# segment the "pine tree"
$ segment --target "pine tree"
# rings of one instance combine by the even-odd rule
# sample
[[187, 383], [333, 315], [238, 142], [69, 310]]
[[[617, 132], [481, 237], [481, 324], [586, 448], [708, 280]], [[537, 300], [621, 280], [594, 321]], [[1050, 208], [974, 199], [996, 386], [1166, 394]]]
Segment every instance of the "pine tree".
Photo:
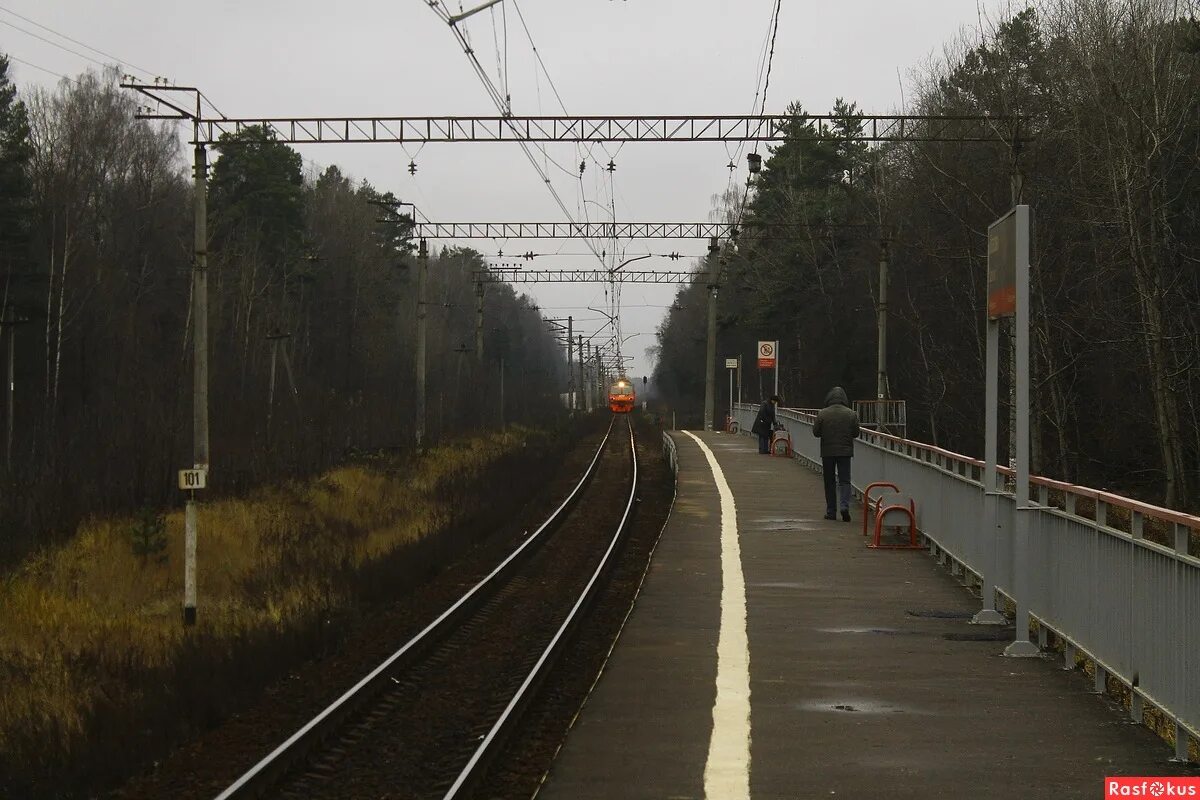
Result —
[[[17, 91], [9, 75], [9, 60], [0, 53], [0, 265], [4, 270], [6, 284], [17, 265], [25, 260], [27, 253], [31, 205], [30, 163], [32, 155], [28, 117], [26, 107], [17, 96]], [[10, 295], [6, 290], [2, 295], [7, 299]]]

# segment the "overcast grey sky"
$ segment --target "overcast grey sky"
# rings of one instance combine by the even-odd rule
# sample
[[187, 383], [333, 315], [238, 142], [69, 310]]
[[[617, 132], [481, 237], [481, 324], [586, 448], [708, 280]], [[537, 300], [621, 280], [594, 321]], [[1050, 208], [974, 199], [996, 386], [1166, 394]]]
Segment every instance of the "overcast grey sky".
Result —
[[[0, 0], [0, 48], [16, 58], [69, 76], [97, 65], [16, 29], [20, 28], [106, 62], [103, 58], [18, 18], [15, 13], [177, 83], [197, 85], [229, 116], [494, 115], [495, 109], [448, 28], [423, 0], [218, 0], [204, 4], [175, 0]], [[750, 114], [774, 0], [516, 0], [551, 77], [571, 114]], [[944, 46], [1003, 0], [783, 0], [766, 112], [781, 113], [792, 100], [814, 113], [826, 112], [837, 96], [854, 101], [866, 112], [898, 111], [912, 69], [942, 54]], [[441, 221], [550, 221], [564, 216], [516, 144], [433, 144], [421, 149], [390, 144], [311, 145], [298, 148], [315, 165], [333, 165], [417, 204], [430, 219]], [[603, 164], [614, 159], [613, 188], [619, 221], [701, 221], [709, 219], [713, 195], [726, 189], [734, 146], [715, 143], [634, 143], [594, 147], [591, 156]], [[536, 62], [511, 0], [471, 18], [466, 28], [481, 62], [499, 84], [497, 50], [507, 50], [508, 85], [515, 115], [556, 114], [561, 111]], [[622, 322], [632, 375], [649, 374], [647, 348], [675, 287], [629, 285], [622, 294]], [[587, 306], [606, 303], [600, 286], [526, 285], [549, 316], [575, 315], [585, 333], [603, 323]], [[608, 218], [591, 201], [609, 204], [608, 174], [589, 163], [582, 182], [548, 164], [555, 185], [575, 217]], [[583, 242], [466, 242], [485, 253], [565, 253], [537, 259], [536, 266], [575, 268], [596, 265]], [[703, 254], [703, 242], [624, 242], [627, 253]], [[58, 78], [22, 63], [12, 64], [18, 85], [52, 85]], [[548, 156], [573, 170], [581, 160], [575, 144], [548, 145]], [[651, 258], [638, 266], [681, 268], [686, 264]], [[415, 178], [405, 168], [414, 157], [419, 167]], [[745, 178], [744, 159], [739, 158], [738, 181]]]

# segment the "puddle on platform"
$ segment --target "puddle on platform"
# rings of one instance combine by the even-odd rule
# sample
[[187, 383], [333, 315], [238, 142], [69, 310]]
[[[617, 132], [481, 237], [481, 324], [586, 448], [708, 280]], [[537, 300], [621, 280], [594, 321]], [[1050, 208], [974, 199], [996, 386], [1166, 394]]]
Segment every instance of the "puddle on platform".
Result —
[[837, 700], [797, 704], [796, 708], [800, 710], [826, 713], [847, 714], [855, 713], [881, 715], [886, 714], [924, 714], [929, 713], [919, 709], [866, 698], [846, 698]]
[[746, 530], [775, 532], [790, 531], [816, 531], [819, 527], [814, 520], [799, 518], [762, 518], [749, 520], [741, 527]]
[[837, 628], [817, 628], [817, 632], [840, 634], [868, 634], [891, 635], [920, 635], [921, 632], [881, 627], [839, 627]]
[[797, 590], [820, 591], [827, 590], [830, 588], [828, 584], [818, 584], [798, 582], [759, 582], [755, 583], [748, 583], [746, 587], [761, 588], [788, 589]]

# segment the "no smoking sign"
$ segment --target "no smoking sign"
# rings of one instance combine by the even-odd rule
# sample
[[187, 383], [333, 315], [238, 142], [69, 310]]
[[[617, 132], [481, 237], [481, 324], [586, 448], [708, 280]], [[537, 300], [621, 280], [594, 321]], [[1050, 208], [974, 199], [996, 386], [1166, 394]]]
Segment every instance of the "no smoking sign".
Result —
[[765, 341], [758, 342], [758, 365], [759, 369], [771, 369], [776, 367], [776, 360], [777, 342]]

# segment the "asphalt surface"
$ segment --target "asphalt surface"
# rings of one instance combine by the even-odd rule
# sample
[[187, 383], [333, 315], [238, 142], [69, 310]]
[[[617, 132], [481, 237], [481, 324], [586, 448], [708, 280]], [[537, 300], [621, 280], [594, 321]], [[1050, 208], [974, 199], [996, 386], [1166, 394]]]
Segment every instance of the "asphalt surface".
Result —
[[[699, 436], [711, 448], [734, 496], [744, 584], [749, 660], [749, 796], [756, 798], [1102, 798], [1104, 776], [1196, 774], [1194, 769], [1169, 763], [1171, 749], [1144, 727], [1130, 724], [1116, 703], [1089, 693], [1090, 680], [1079, 671], [1065, 672], [1057, 658], [1009, 659], [999, 656], [1013, 630], [968, 625], [979, 603], [925, 552], [868, 550], [861, 535], [861, 507], [851, 523], [825, 521], [821, 479], [793, 460], [758, 455], [751, 438], [709, 432]], [[714, 716], [722, 597], [721, 506], [712, 471], [700, 447], [687, 435], [675, 434], [680, 460], [679, 495], [635, 610], [595, 690], [567, 739], [538, 798], [703, 798]]]

